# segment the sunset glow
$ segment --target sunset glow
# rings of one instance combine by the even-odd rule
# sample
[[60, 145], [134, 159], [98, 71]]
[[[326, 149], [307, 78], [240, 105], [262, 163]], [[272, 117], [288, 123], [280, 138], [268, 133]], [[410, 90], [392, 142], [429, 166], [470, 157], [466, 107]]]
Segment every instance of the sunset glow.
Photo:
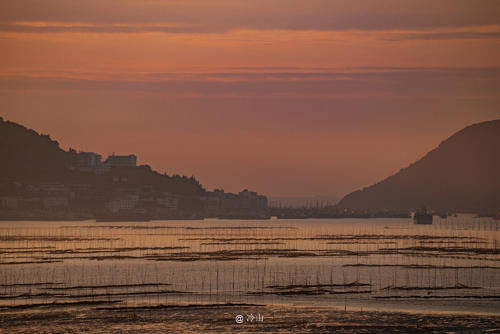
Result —
[[[66, 147], [106, 154], [113, 152], [137, 154], [140, 163], [170, 174], [194, 175], [207, 188], [222, 187], [232, 192], [247, 188], [271, 195], [341, 195], [379, 180], [416, 160], [451, 134], [469, 124], [500, 117], [500, 4], [496, 1], [482, 1], [480, 7], [470, 1], [284, 1], [75, 1], [51, 0], [42, 2], [24, 0], [0, 3], [0, 98], [3, 117], [49, 134]], [[426, 136], [418, 129], [426, 126]]]

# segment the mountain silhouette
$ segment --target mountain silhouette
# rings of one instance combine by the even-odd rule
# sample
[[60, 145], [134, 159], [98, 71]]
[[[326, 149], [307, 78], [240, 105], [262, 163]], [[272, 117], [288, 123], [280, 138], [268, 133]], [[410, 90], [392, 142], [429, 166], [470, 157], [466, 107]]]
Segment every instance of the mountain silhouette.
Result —
[[113, 180], [117, 177], [126, 178], [128, 186], [148, 185], [158, 190], [186, 196], [198, 196], [205, 191], [199, 182], [193, 177], [175, 175], [171, 176], [153, 171], [149, 166], [145, 165], [134, 168], [123, 168], [111, 171], [103, 175], [98, 175], [91, 173], [84, 173], [74, 168], [78, 158], [78, 153], [72, 149], [66, 151], [60, 148], [58, 142], [51, 139], [49, 135], [40, 134], [19, 124], [4, 120], [0, 116], [0, 155], [2, 159], [0, 166], [0, 180], [4, 186], [0, 190], [0, 196], [3, 192], [10, 195], [11, 191], [7, 188], [14, 182], [20, 182], [26, 184], [55, 183], [70, 184], [87, 184], [97, 187], [99, 192], [109, 192], [114, 185]]
[[432, 210], [462, 212], [497, 212], [500, 208], [500, 120], [494, 120], [471, 125], [461, 130], [442, 142], [439, 146], [414, 163], [380, 182], [360, 190], [355, 191], [347, 195], [339, 202], [338, 207], [361, 211], [402, 210], [414, 210], [422, 207], [426, 207]]

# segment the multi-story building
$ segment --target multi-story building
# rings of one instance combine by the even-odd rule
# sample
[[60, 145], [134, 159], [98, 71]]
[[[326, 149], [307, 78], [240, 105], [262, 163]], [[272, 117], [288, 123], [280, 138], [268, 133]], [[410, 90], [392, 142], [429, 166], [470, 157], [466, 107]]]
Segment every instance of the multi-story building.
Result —
[[217, 189], [212, 192], [207, 193], [202, 199], [204, 203], [207, 214], [211, 215], [240, 214], [248, 215], [261, 213], [267, 209], [267, 197], [256, 193], [257, 192], [251, 192], [246, 189], [237, 194], [230, 193], [226, 193], [222, 190]]
[[130, 154], [132, 155], [128, 155], [122, 156], [112, 154], [114, 155], [108, 156], [108, 157], [105, 163], [106, 163], [111, 167], [136, 167], [137, 162], [137, 158], [136, 155]]
[[106, 163], [102, 162], [102, 156], [93, 152], [79, 152], [77, 158], [78, 169], [83, 172], [92, 172], [98, 174], [102, 174], [108, 172], [110, 169], [110, 165]]
[[96, 166], [101, 163], [102, 156], [96, 153], [92, 152], [79, 152], [77, 156], [77, 160], [79, 168], [92, 168]]
[[80, 171], [85, 172], [92, 172], [98, 174], [102, 174], [108, 172], [113, 167], [136, 167], [137, 159], [136, 155], [110, 155], [103, 163], [101, 155], [93, 152], [79, 152], [77, 156], [77, 166]]

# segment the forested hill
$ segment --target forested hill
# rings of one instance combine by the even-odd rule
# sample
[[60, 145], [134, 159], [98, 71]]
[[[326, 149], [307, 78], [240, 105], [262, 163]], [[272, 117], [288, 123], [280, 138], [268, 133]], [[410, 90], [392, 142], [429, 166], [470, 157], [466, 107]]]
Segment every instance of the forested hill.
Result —
[[385, 210], [414, 210], [421, 207], [425, 207], [435, 210], [451, 210], [463, 212], [499, 211], [500, 207], [500, 119], [476, 124], [467, 127], [456, 133], [444, 141], [436, 148], [414, 163], [406, 168], [376, 184], [351, 193], [346, 196], [339, 202], [338, 207], [356, 210], [376, 211]]
[[26, 184], [54, 183], [73, 184], [85, 184], [107, 186], [112, 187], [114, 176], [126, 177], [128, 186], [146, 185], [162, 191], [166, 191], [175, 194], [191, 196], [197, 196], [205, 190], [195, 178], [175, 175], [171, 176], [157, 173], [147, 166], [116, 170], [112, 170], [108, 173], [100, 175], [93, 173], [82, 172], [75, 168], [78, 153], [72, 150], [66, 151], [60, 148], [58, 142], [51, 139], [49, 135], [43, 135], [16, 123], [4, 120], [0, 116], [0, 154], [1, 158], [0, 169], [0, 181], [5, 185], [15, 182], [20, 182]]

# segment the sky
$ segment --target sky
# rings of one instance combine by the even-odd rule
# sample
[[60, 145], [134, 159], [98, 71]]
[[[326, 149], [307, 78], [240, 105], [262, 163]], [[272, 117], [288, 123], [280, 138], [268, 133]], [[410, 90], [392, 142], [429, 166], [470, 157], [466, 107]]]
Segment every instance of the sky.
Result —
[[246, 188], [269, 195], [288, 196], [342, 195], [381, 180], [418, 159], [453, 133], [470, 124], [500, 118], [500, 2], [496, 0], [339, 0], [18, 0], [0, 2], [0, 116], [46, 134], [59, 141], [62, 147], [107, 154], [137, 154], [139, 164], [148, 164], [157, 171], [196, 177], [207, 189], [220, 188], [234, 192]]

